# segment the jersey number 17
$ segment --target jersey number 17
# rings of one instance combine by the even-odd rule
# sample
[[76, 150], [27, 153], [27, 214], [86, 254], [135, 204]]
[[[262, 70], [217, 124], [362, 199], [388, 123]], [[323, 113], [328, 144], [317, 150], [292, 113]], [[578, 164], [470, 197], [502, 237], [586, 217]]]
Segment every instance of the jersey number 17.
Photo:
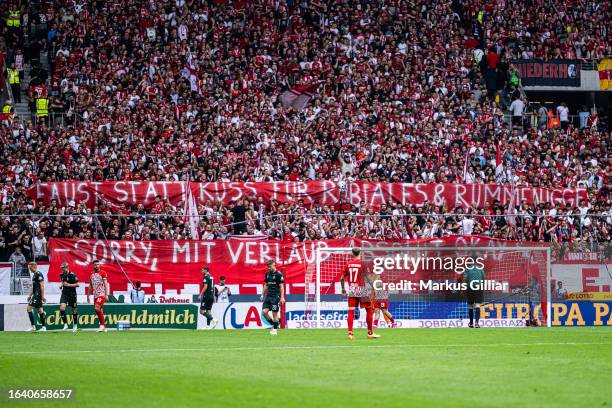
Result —
[[359, 274], [359, 269], [361, 268], [355, 267], [349, 267], [349, 281], [353, 283], [357, 282], [357, 281]]

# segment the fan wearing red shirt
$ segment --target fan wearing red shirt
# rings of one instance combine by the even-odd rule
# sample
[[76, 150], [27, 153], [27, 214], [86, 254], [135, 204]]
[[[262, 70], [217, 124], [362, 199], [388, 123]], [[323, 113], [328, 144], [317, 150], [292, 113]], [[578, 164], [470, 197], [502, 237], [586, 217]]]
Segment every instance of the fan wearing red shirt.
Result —
[[97, 332], [108, 332], [105, 323], [105, 317], [103, 311], [103, 306], [109, 295], [109, 286], [106, 272], [100, 271], [100, 262], [97, 260], [93, 260], [93, 267], [94, 271], [90, 276], [90, 282], [87, 295], [87, 302], [90, 303], [90, 295], [93, 294], [94, 298], [94, 308], [100, 322], [100, 326]]
[[[346, 264], [340, 281], [343, 295], [348, 295], [348, 331], [349, 339], [353, 340], [353, 327], [355, 308], [360, 306], [366, 308], [366, 319], [368, 330], [368, 338], [371, 339], [379, 338], [381, 336], [373, 333], [373, 306], [371, 301], [367, 300], [363, 301], [363, 290], [365, 285], [362, 260], [359, 248], [352, 248], [353, 259]], [[345, 279], [349, 282], [348, 292], [345, 288]]]

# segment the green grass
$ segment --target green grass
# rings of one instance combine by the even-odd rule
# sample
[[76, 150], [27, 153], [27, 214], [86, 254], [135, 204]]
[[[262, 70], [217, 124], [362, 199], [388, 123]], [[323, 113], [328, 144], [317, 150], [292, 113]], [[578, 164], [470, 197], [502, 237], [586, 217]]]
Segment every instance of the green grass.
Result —
[[[276, 338], [263, 331], [141, 331], [98, 333], [90, 332], [0, 333], [0, 388], [75, 388], [75, 401], [68, 405], [83, 407], [285, 407], [290, 406], [311, 407], [590, 407], [612, 406], [612, 331], [608, 328], [469, 329], [448, 329], [380, 330], [381, 340], [366, 340], [364, 331], [357, 331], [355, 340], [349, 341], [344, 330], [281, 330]], [[13, 405], [66, 406], [65, 402]]]

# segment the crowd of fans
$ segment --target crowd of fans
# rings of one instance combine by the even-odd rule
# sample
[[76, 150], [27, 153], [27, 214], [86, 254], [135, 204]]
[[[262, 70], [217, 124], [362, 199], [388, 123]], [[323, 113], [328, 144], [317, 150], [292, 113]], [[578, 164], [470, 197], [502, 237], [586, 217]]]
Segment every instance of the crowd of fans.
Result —
[[[318, 206], [263, 204], [256, 200], [231, 204], [200, 203], [202, 239], [225, 238], [232, 234], [265, 234], [278, 239], [301, 240], [355, 236], [386, 239], [482, 233], [501, 238], [566, 242], [580, 246], [609, 240], [611, 220], [608, 182], [610, 133], [604, 120], [549, 127], [547, 121], [507, 124], [503, 113], [513, 99], [523, 100], [513, 58], [569, 58], [592, 60], [612, 54], [609, 29], [610, 9], [606, 2], [579, 0], [561, 3], [523, 0], [514, 2], [365, 0], [328, 2], [281, 0], [74, 1], [56, 0], [45, 2], [12, 2], [22, 13], [22, 26], [3, 28], [10, 59], [21, 54], [34, 73], [27, 95], [36, 114], [35, 98], [49, 99], [50, 117], [4, 121], [0, 133], [1, 258], [6, 259], [19, 247], [31, 257], [49, 237], [100, 237], [102, 233], [110, 239], [171, 239], [187, 237], [188, 231], [179, 209], [166, 205], [159, 214], [148, 216], [143, 208], [127, 208], [113, 218], [113, 207], [86, 208], [79, 203], [63, 208], [39, 205], [26, 197], [24, 189], [40, 181], [90, 180], [262, 181], [327, 179], [342, 182], [354, 180], [424, 183], [503, 183], [547, 187], [587, 188], [589, 200], [571, 208], [520, 203], [517, 217], [507, 215], [509, 209], [492, 202], [489, 208], [468, 210], [442, 207], [385, 205], [381, 208], [323, 208]], [[311, 99], [302, 111], [282, 104], [280, 95], [299, 84], [317, 85]], [[50, 72], [39, 69], [41, 58], [49, 58]], [[502, 154], [503, 171], [498, 171], [498, 151]]]
[[[353, 237], [380, 240], [391, 240], [477, 234], [496, 238], [527, 241], [551, 242], [554, 248], [572, 248], [577, 251], [599, 251], [609, 244], [612, 215], [609, 204], [596, 204], [594, 208], [583, 200], [575, 208], [549, 204], [530, 206], [525, 202], [517, 204], [516, 213], [509, 214], [507, 208], [494, 201], [489, 208], [477, 209], [449, 208], [445, 205], [438, 206], [428, 203], [422, 206], [404, 206], [388, 203], [377, 209], [365, 206], [349, 206], [341, 213], [336, 209], [318, 204], [306, 205], [302, 201], [289, 205], [272, 202], [267, 206], [259, 199], [245, 200], [225, 206], [219, 203], [208, 202], [199, 206], [200, 220], [197, 230], [201, 240], [228, 239], [245, 234], [253, 238], [268, 237], [289, 242], [300, 242], [310, 240]], [[191, 239], [191, 234], [181, 209], [166, 203], [160, 212], [152, 214], [139, 207], [118, 212], [103, 204], [93, 209], [88, 209], [82, 204], [71, 203], [67, 208], [60, 208], [54, 203], [47, 207], [38, 206], [11, 217], [4, 215], [0, 227], [0, 256], [6, 260], [19, 247], [27, 259], [45, 259], [48, 254], [47, 237], [120, 240]]]

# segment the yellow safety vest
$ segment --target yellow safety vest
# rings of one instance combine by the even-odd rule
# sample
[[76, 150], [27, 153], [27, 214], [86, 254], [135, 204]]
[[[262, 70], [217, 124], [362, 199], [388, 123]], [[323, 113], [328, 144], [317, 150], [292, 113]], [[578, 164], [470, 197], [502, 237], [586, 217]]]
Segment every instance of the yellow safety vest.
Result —
[[552, 111], [549, 110], [547, 114], [549, 120], [548, 123], [548, 129], [555, 127], [560, 127], [561, 125], [559, 118], [554, 115]]
[[48, 115], [48, 99], [44, 98], [40, 98], [36, 100], [36, 116], [39, 117], [47, 117]]
[[20, 12], [17, 10], [11, 10], [13, 11], [9, 11], [9, 15], [7, 19], [7, 26], [10, 27], [20, 27]]
[[18, 70], [16, 69], [7, 68], [8, 75], [9, 79], [9, 84], [18, 84], [20, 83], [19, 74]]
[[6, 114], [11, 113], [12, 106], [8, 104], [4, 105], [4, 106], [2, 110], [2, 112]]

